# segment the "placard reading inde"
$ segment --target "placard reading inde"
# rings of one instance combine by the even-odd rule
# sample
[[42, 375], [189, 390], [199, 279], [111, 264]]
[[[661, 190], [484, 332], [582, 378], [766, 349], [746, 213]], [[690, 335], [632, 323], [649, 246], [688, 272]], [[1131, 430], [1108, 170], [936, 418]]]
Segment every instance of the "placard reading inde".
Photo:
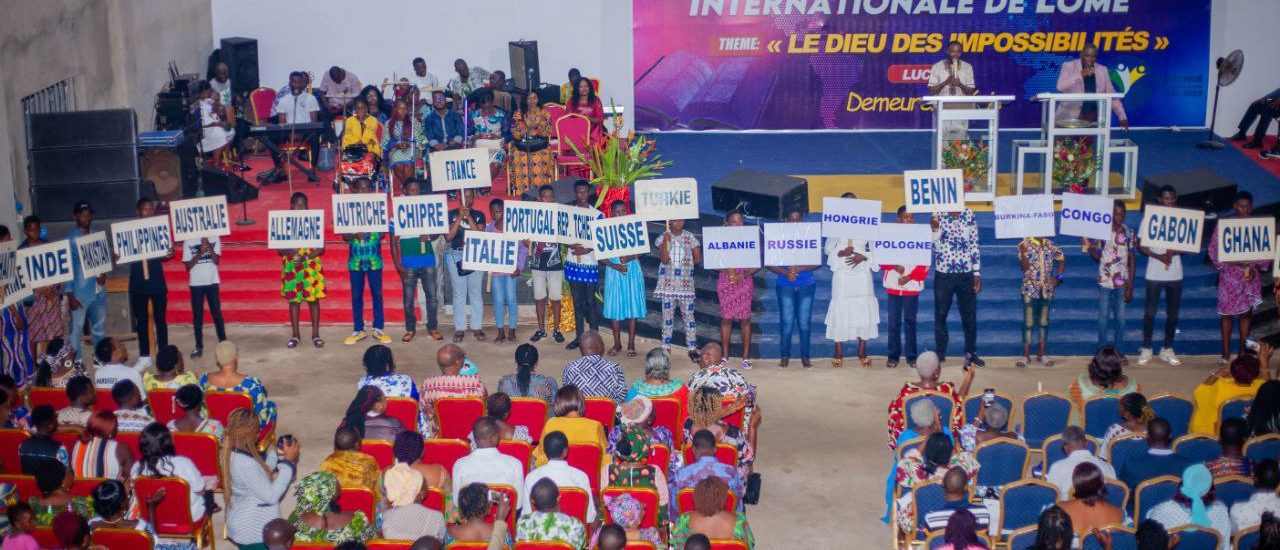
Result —
[[597, 259], [601, 260], [612, 259], [630, 255], [649, 253], [650, 247], [648, 233], [645, 220], [635, 215], [628, 215], [619, 217], [595, 220], [590, 223], [591, 231], [593, 235], [593, 246]]
[[32, 294], [32, 290], [26, 283], [17, 254], [17, 241], [9, 241], [0, 244], [0, 285], [3, 289], [3, 307], [7, 307], [24, 299]]
[[477, 231], [466, 231], [463, 254], [462, 269], [510, 274], [515, 271], [518, 264], [519, 240], [504, 233]]
[[170, 203], [170, 216], [174, 233], [173, 240], [179, 242], [195, 240], [205, 237], [230, 235], [231, 231], [225, 194], [213, 196], [175, 201]]
[[469, 148], [463, 149], [431, 152], [429, 156], [431, 179], [431, 191], [435, 192], [473, 188], [486, 188], [491, 186], [491, 177], [489, 169], [489, 150], [485, 148]]
[[965, 207], [965, 194], [962, 170], [957, 169], [948, 169], [944, 170], [904, 171], [904, 180], [905, 202], [908, 212], [917, 213], [948, 212], [962, 211]]
[[332, 195], [333, 229], [335, 234], [343, 234], [377, 232], [387, 232], [389, 228], [387, 196], [382, 193]]
[[306, 248], [319, 249], [324, 247], [324, 211], [317, 209], [312, 210], [274, 210], [269, 212], [268, 221], [268, 248], [274, 250], [288, 250]]
[[27, 279], [27, 285], [31, 288], [40, 288], [72, 280], [74, 276], [74, 270], [72, 262], [71, 244], [68, 239], [18, 250], [17, 255], [23, 271]]
[[1266, 217], [1231, 218], [1219, 220], [1217, 227], [1218, 262], [1235, 262], [1265, 260], [1273, 260], [1275, 244], [1275, 218], [1268, 216]]
[[1143, 246], [1185, 252], [1199, 252], [1204, 230], [1204, 212], [1199, 210], [1166, 207], [1147, 204], [1145, 210], [1138, 236]]
[[115, 253], [119, 258], [117, 263], [124, 264], [166, 256], [172, 248], [170, 233], [170, 219], [165, 216], [154, 216], [152, 217], [115, 223], [110, 226], [111, 238]]
[[448, 232], [448, 209], [445, 194], [427, 194], [411, 196], [398, 196], [393, 198], [393, 217], [395, 234], [400, 237], [415, 237], [423, 235], [444, 234]]
[[647, 221], [698, 219], [698, 204], [697, 181], [693, 178], [664, 178], [636, 181], [634, 185], [635, 213]]
[[537, 242], [552, 243], [558, 242], [559, 228], [557, 220], [561, 205], [554, 203], [548, 203], [529, 201], [505, 201], [504, 206], [504, 213], [503, 232], [515, 238]]
[[78, 249], [78, 254], [82, 275], [87, 278], [97, 276], [112, 270], [112, 251], [108, 243], [106, 232], [99, 231], [86, 236], [77, 238], [75, 244]]

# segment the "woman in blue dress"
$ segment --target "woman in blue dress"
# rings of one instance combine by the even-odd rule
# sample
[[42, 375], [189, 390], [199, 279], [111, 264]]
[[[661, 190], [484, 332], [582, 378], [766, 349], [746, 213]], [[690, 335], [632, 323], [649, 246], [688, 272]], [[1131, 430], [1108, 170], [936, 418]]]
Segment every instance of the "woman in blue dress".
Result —
[[[611, 320], [614, 344], [608, 352], [608, 356], [616, 356], [621, 350], [621, 321], [627, 321], [628, 340], [627, 357], [636, 357], [635, 344], [636, 320], [647, 315], [644, 277], [637, 256], [623, 256], [623, 257], [602, 261], [605, 267], [603, 317]], [[626, 216], [629, 212], [627, 204], [622, 201], [614, 201], [610, 207], [610, 217]]]
[[[20, 302], [3, 309], [2, 318], [3, 338], [0, 345], [3, 349], [3, 372], [14, 379], [18, 387], [24, 386], [34, 373], [34, 362], [27, 336], [27, 321], [24, 309]], [[0, 242], [8, 242], [13, 239], [7, 226], [0, 225]]]
[[260, 426], [264, 428], [276, 420], [277, 413], [276, 404], [268, 399], [266, 388], [257, 377], [244, 375], [238, 372], [238, 348], [228, 340], [218, 343], [215, 351], [216, 361], [219, 370], [202, 375], [199, 386], [207, 392], [212, 391], [237, 392], [248, 394], [253, 404], [253, 413], [259, 417]]

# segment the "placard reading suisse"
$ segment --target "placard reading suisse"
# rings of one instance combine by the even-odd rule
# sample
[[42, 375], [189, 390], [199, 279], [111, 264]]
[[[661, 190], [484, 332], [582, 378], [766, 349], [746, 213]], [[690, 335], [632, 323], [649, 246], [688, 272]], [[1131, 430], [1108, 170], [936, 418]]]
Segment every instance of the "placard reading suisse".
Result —
[[593, 246], [597, 259], [601, 260], [618, 258], [624, 256], [643, 254], [649, 252], [650, 248], [646, 221], [637, 215], [629, 215], [612, 218], [604, 218], [593, 220], [590, 224], [593, 240]]

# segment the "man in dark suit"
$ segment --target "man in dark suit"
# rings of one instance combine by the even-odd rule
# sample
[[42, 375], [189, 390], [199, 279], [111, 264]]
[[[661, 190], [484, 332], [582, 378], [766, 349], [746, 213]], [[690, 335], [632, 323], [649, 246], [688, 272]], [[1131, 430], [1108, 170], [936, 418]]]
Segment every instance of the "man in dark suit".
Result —
[[1119, 479], [1134, 491], [1141, 482], [1163, 475], [1181, 476], [1190, 461], [1174, 454], [1171, 448], [1172, 439], [1170, 423], [1162, 418], [1156, 418], [1148, 423], [1147, 430], [1148, 452], [1140, 459], [1131, 459], [1124, 462], [1119, 473]]

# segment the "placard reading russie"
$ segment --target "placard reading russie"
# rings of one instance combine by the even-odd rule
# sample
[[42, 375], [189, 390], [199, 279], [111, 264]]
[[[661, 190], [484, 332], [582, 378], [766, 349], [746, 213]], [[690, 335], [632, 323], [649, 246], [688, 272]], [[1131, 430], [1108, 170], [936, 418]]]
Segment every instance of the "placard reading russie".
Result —
[[1113, 236], [1112, 223], [1114, 204], [1114, 200], [1103, 196], [1072, 193], [1063, 193], [1062, 198], [1061, 220], [1059, 231], [1062, 235], [1084, 237], [1109, 242]]
[[429, 156], [431, 179], [431, 191], [436, 192], [474, 188], [487, 188], [491, 186], [491, 177], [489, 167], [489, 150], [485, 148], [468, 148], [455, 150], [433, 151]]
[[324, 248], [324, 210], [274, 210], [269, 212], [268, 221], [268, 248], [274, 250], [286, 250], [306, 248], [319, 249]]
[[557, 231], [560, 243], [570, 245], [581, 245], [587, 247], [592, 247], [594, 241], [591, 229], [591, 222], [604, 217], [603, 213], [595, 209], [566, 205], [562, 205], [557, 213]]
[[761, 268], [760, 229], [754, 226], [721, 226], [703, 228], [703, 265], [706, 269]]
[[386, 232], [389, 228], [387, 196], [381, 193], [332, 195], [333, 225], [333, 231], [337, 234], [365, 233], [370, 232]]
[[466, 231], [463, 254], [462, 269], [467, 270], [495, 272], [510, 274], [515, 271], [518, 264], [519, 239], [506, 234], [480, 231]]
[[919, 265], [927, 266], [931, 264], [933, 243], [931, 227], [926, 224], [885, 223], [881, 225], [877, 238], [872, 241], [872, 252], [877, 263], [884, 265], [902, 265], [906, 266]]
[[1234, 262], [1268, 260], [1274, 260], [1275, 236], [1275, 218], [1268, 216], [1266, 217], [1228, 218], [1219, 220], [1217, 227], [1218, 262]]
[[1147, 204], [1138, 236], [1143, 246], [1186, 252], [1199, 252], [1203, 236], [1204, 222], [1204, 212], [1198, 210], [1166, 207]]
[[636, 214], [648, 221], [656, 221], [682, 219], [695, 219], [699, 218], [697, 184], [695, 178], [663, 178], [636, 181], [634, 185], [634, 197]]
[[997, 197], [994, 200], [994, 214], [997, 239], [1018, 239], [1028, 237], [1042, 237], [1055, 235], [1053, 196], [1046, 194], [1034, 194]]
[[862, 240], [869, 240], [873, 238], [881, 220], [882, 202], [877, 200], [850, 199], [835, 197], [824, 197], [822, 215], [822, 237], [850, 238]]
[[86, 236], [82, 236], [76, 239], [75, 245], [78, 249], [78, 254], [81, 272], [85, 278], [94, 277], [109, 272], [112, 268], [112, 251], [108, 241], [106, 232], [100, 231]]
[[164, 215], [110, 224], [111, 240], [115, 253], [118, 257], [117, 262], [121, 264], [130, 263], [167, 256], [172, 248], [170, 233], [170, 219]]
[[205, 237], [229, 235], [231, 232], [225, 194], [213, 196], [175, 201], [170, 203], [170, 216], [172, 223], [174, 241], [181, 242], [196, 240]]
[[603, 218], [591, 221], [590, 226], [593, 238], [593, 246], [597, 259], [601, 260], [618, 258], [624, 256], [648, 253], [650, 249], [648, 233], [645, 220], [635, 215], [629, 215], [615, 218]]
[[26, 283], [17, 254], [17, 241], [9, 241], [0, 244], [0, 285], [3, 289], [3, 307], [7, 307], [24, 299], [32, 294], [32, 290]]
[[55, 242], [18, 250], [17, 255], [28, 286], [33, 289], [70, 281], [74, 275], [70, 240], [62, 240]]
[[395, 234], [400, 237], [414, 237], [424, 235], [434, 235], [447, 233], [449, 229], [447, 200], [444, 194], [427, 194], [411, 196], [398, 196], [393, 198], [393, 218]]
[[903, 171], [904, 182], [905, 202], [908, 212], [917, 213], [948, 212], [960, 211], [965, 208], [965, 194], [962, 170], [956, 169], [947, 169], [945, 170], [931, 170]]
[[821, 224], [816, 222], [805, 222], [801, 223], [769, 223], [763, 225], [764, 243], [764, 266], [818, 265], [822, 265]]
[[550, 243], [558, 242], [559, 230], [557, 219], [561, 204], [526, 201], [505, 201], [504, 206], [504, 213], [503, 232], [519, 239]]

